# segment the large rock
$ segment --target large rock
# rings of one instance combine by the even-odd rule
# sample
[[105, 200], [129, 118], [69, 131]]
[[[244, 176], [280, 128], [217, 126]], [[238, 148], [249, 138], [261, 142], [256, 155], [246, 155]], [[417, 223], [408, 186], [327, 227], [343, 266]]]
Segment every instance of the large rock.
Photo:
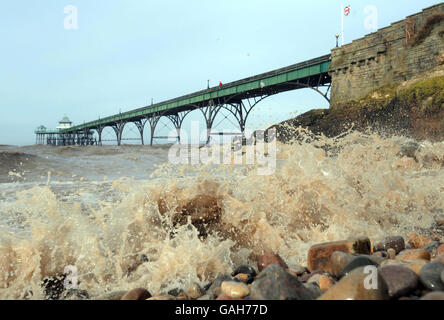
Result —
[[402, 296], [407, 295], [414, 291], [419, 285], [419, 278], [417, 274], [410, 269], [406, 267], [392, 265], [394, 266], [386, 266], [379, 268], [379, 272], [381, 276], [387, 285], [388, 291], [390, 298], [397, 298]]
[[371, 244], [369, 238], [364, 237], [349, 240], [334, 242], [326, 243], [315, 245], [311, 247], [308, 253], [308, 268], [311, 272], [315, 270], [322, 270], [331, 273], [330, 257], [335, 251], [339, 251], [352, 254], [370, 254], [371, 250]]
[[250, 300], [313, 300], [315, 297], [312, 292], [308, 289], [295, 277], [290, 274], [278, 265], [272, 264], [262, 271], [256, 278], [251, 287]]
[[444, 264], [439, 261], [435, 261], [428, 264], [422, 268], [419, 277], [423, 285], [427, 288], [433, 291], [444, 291], [444, 284], [441, 279], [441, 273], [444, 272]]
[[343, 278], [320, 297], [317, 300], [385, 300], [389, 299], [388, 290], [386, 285], [379, 273], [375, 271], [374, 275], [377, 279], [377, 283], [373, 283], [369, 280], [373, 273], [365, 273], [365, 267], [361, 267], [354, 270], [348, 275]]

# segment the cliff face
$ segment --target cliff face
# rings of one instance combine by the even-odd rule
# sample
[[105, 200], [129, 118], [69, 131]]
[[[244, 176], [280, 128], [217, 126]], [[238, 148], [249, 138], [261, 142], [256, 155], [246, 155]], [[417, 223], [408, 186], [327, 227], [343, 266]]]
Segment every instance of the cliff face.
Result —
[[420, 140], [440, 141], [444, 139], [444, 66], [441, 66], [431, 73], [399, 84], [383, 87], [370, 93], [364, 98], [357, 101], [351, 102], [339, 109], [313, 110], [298, 117], [284, 122], [276, 126], [278, 133], [279, 140], [283, 142], [290, 142], [297, 134], [295, 129], [300, 127], [305, 128], [318, 135], [323, 134], [329, 137], [335, 137], [351, 129], [362, 131], [372, 130], [384, 134], [391, 134], [408, 136]]

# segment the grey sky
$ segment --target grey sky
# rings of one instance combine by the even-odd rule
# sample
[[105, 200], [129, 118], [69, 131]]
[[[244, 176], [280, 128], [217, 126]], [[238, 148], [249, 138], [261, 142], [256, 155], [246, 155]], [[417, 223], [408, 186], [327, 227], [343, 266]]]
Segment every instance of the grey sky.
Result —
[[[346, 43], [374, 31], [365, 27], [366, 7], [373, 4], [378, 11], [378, 26], [380, 28], [441, 1], [414, 0], [396, 1], [367, 1], [351, 0], [347, 2], [332, 0], [303, 1], [287, 0], [264, 1], [204, 0], [185, 1], [97, 0], [47, 0], [37, 1], [21, 0], [9, 1], [1, 0], [0, 23], [0, 35], [3, 43], [0, 53], [0, 144], [29, 145], [35, 142], [33, 130], [41, 124], [53, 129], [65, 114], [76, 124], [151, 104], [151, 99], [158, 102], [206, 88], [208, 78], [214, 86], [220, 81], [225, 83], [327, 54], [335, 44], [335, 34], [341, 30], [341, 4], [350, 4], [353, 12], [346, 19]], [[250, 129], [257, 129], [289, 118], [308, 109], [328, 107], [326, 101], [314, 91], [306, 89], [278, 95], [262, 102], [252, 114], [247, 125]], [[78, 30], [67, 30], [64, 27], [66, 5], [74, 5], [78, 10]], [[219, 128], [232, 127], [228, 120]], [[195, 114], [189, 119], [201, 119], [199, 114]]]

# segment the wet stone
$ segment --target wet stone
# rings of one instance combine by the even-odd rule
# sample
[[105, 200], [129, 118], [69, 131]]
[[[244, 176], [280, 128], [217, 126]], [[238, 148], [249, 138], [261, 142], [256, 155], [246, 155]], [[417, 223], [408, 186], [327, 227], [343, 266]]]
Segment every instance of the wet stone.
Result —
[[441, 245], [437, 248], [436, 255], [443, 254], [444, 254], [444, 244]]
[[375, 256], [383, 258], [387, 258], [388, 257], [388, 253], [385, 251], [380, 251], [376, 252], [372, 255]]
[[171, 296], [176, 297], [180, 294], [184, 292], [182, 289], [178, 288], [175, 288], [171, 290], [166, 293]]
[[400, 266], [385, 266], [378, 269], [381, 276], [387, 285], [388, 291], [390, 298], [397, 298], [412, 293], [418, 287], [419, 283], [419, 278], [417, 274], [410, 269], [406, 267]]
[[95, 298], [94, 300], [111, 300], [109, 301], [119, 300], [125, 295], [127, 291], [116, 291], [114, 292], [109, 293], [102, 295], [101, 295]]
[[386, 237], [383, 241], [379, 242], [374, 246], [374, 250], [375, 252], [380, 251], [386, 251], [391, 248], [392, 249], [393, 249], [398, 253], [404, 250], [405, 248], [405, 241], [403, 237], [401, 236], [389, 236], [391, 237]]
[[431, 292], [422, 297], [420, 300], [444, 300], [444, 292], [442, 291], [433, 291], [435, 292]]
[[272, 264], [262, 271], [256, 278], [251, 287], [250, 300], [313, 300], [315, 297], [312, 292], [308, 289], [295, 277], [290, 274], [278, 265]]
[[374, 266], [379, 267], [379, 264], [376, 263], [367, 257], [363, 256], [359, 256], [357, 257], [356, 257], [352, 260], [343, 268], [339, 274], [339, 278], [341, 278], [347, 275], [354, 270], [360, 267], [370, 266]]
[[419, 277], [423, 285], [427, 288], [433, 291], [444, 291], [444, 284], [441, 280], [441, 275], [444, 270], [444, 265], [439, 261], [436, 261], [429, 263], [422, 268]]
[[85, 290], [73, 289], [69, 289], [64, 293], [63, 300], [89, 300], [90, 298], [88, 292]]
[[408, 249], [399, 253], [396, 257], [397, 260], [402, 260], [406, 261], [411, 260], [419, 260], [417, 259], [430, 260], [431, 256], [429, 252], [423, 249]]
[[412, 246], [414, 248], [419, 248], [417, 249], [423, 248], [432, 242], [432, 239], [422, 235], [413, 233], [409, 237], [409, 242]]
[[361, 267], [353, 270], [351, 273], [344, 277], [337, 283], [322, 295], [318, 300], [387, 300], [389, 297], [386, 285], [379, 273], [376, 274], [377, 280], [377, 284], [368, 288], [366, 279], [370, 275], [365, 272], [365, 267]]
[[400, 266], [404, 266], [410, 269], [416, 273], [418, 275], [423, 267], [430, 261], [418, 259], [420, 260], [409, 260], [407, 261], [392, 259], [389, 260], [383, 261], [381, 264], [381, 266], [395, 265]]
[[145, 289], [141, 288], [137, 288], [127, 292], [126, 294], [121, 297], [121, 300], [145, 300], [149, 298], [151, 298], [151, 294]]
[[434, 260], [436, 261], [439, 261], [444, 264], [444, 253], [441, 253], [437, 255], [436, 256]]
[[429, 252], [431, 256], [435, 256], [437, 252], [437, 250], [439, 246], [439, 242], [437, 241], [432, 241], [432, 242], [425, 246], [423, 249]]
[[217, 297], [221, 292], [221, 286], [224, 281], [231, 281], [240, 282], [240, 280], [236, 278], [229, 275], [223, 275], [216, 278], [206, 291], [206, 293]]
[[273, 252], [268, 252], [259, 258], [258, 263], [258, 268], [259, 272], [260, 272], [272, 264], [278, 265], [284, 269], [288, 269], [288, 266], [282, 258], [277, 254]]
[[394, 259], [396, 257], [396, 253], [397, 254], [395, 249], [391, 248], [390, 247], [387, 251], [388, 258], [390, 259]]
[[[255, 269], [252, 267], [248, 265], [241, 265], [240, 267], [236, 268], [232, 274], [232, 276], [236, 277], [237, 275], [242, 274], [247, 275], [247, 277], [246, 281], [244, 280], [246, 283], [250, 283], [253, 282], [254, 279], [257, 274]], [[242, 280], [243, 277], [242, 276], [240, 280]]]
[[334, 279], [331, 277], [327, 275], [321, 275], [319, 279], [319, 286], [323, 293], [324, 292], [325, 292], [331, 288], [335, 283]]
[[319, 283], [313, 282], [309, 283], [304, 284], [304, 287], [312, 293], [313, 299], [316, 299], [320, 297], [323, 293], [323, 292], [320, 288], [318, 284]]
[[234, 299], [239, 299], [249, 295], [250, 291], [248, 286], [244, 283], [240, 282], [228, 281], [226, 281], [222, 283], [221, 287], [222, 293], [223, 293]]
[[194, 282], [188, 286], [188, 287], [186, 291], [187, 296], [192, 299], [196, 299], [200, 297], [205, 293], [203, 289], [200, 286], [200, 285]]
[[308, 268], [310, 271], [317, 270], [322, 270], [331, 273], [332, 270], [330, 262], [330, 258], [335, 251], [353, 254], [370, 254], [371, 250], [371, 245], [370, 240], [366, 237], [362, 237], [349, 240], [340, 241], [336, 242], [325, 243], [312, 246], [309, 250], [308, 255]]
[[311, 273], [305, 274], [300, 277], [299, 276], [299, 280], [305, 282], [310, 281], [308, 280], [317, 275], [319, 275], [323, 273], [323, 271], [321, 270], [317, 270]]
[[306, 267], [302, 266], [294, 266], [296, 267], [289, 268], [287, 271], [294, 276], [300, 276], [304, 274], [308, 273], [308, 269]]

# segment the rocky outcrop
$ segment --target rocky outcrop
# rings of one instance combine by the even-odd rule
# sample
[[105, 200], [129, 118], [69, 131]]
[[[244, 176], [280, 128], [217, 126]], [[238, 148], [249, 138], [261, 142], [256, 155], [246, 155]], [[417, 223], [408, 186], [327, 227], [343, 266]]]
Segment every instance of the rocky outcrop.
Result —
[[374, 91], [362, 99], [348, 103], [340, 108], [317, 110], [310, 111], [298, 117], [274, 126], [277, 130], [278, 138], [281, 142], [288, 143], [300, 135], [298, 128], [307, 129], [316, 135], [324, 135], [328, 137], [336, 137], [350, 130], [366, 131], [371, 130], [386, 135], [402, 135], [420, 140], [442, 141], [444, 137], [444, 66], [440, 66], [434, 72], [405, 82], [384, 87]]

